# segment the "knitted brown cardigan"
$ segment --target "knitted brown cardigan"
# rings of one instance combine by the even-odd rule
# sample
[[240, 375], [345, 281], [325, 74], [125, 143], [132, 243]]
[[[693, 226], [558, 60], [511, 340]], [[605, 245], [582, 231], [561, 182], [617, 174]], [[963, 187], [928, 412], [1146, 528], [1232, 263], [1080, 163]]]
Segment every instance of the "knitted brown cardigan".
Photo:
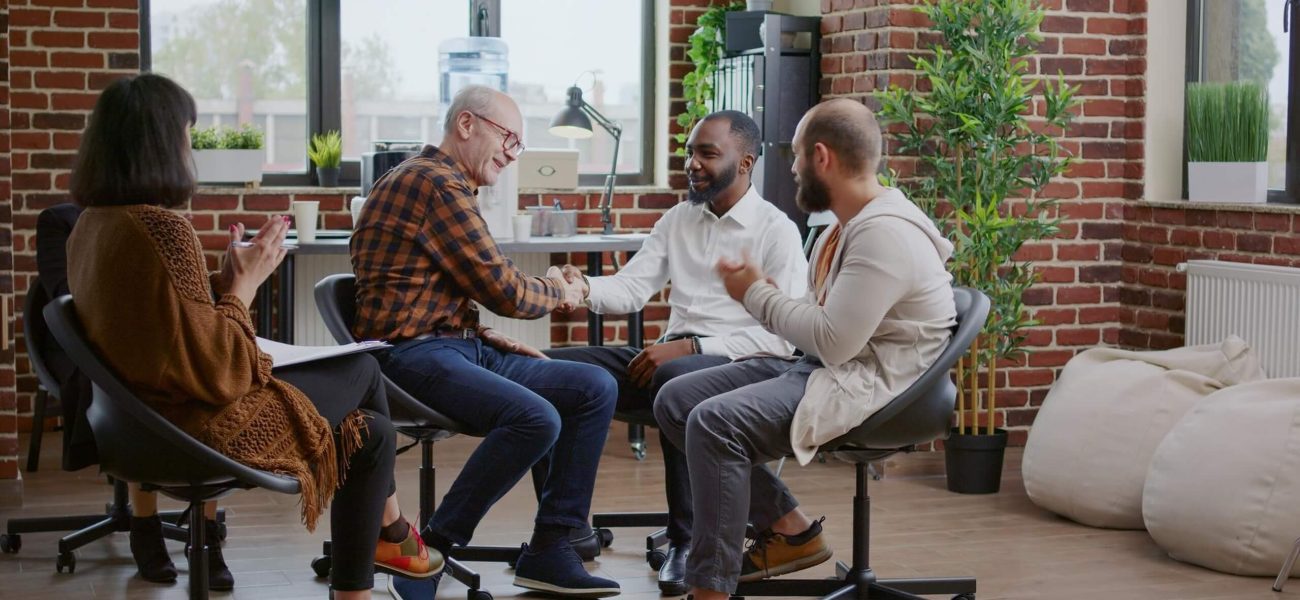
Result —
[[359, 447], [365, 420], [354, 411], [339, 427], [343, 448], [336, 449], [330, 426], [301, 391], [273, 377], [271, 358], [257, 348], [248, 308], [234, 295], [223, 295], [215, 303], [199, 240], [189, 221], [175, 212], [148, 205], [88, 208], [81, 216], [69, 240], [69, 285], [91, 344], [132, 390], [164, 417], [206, 445], [247, 466], [296, 477], [300, 480], [302, 521], [311, 530], [341, 482], [347, 459]]

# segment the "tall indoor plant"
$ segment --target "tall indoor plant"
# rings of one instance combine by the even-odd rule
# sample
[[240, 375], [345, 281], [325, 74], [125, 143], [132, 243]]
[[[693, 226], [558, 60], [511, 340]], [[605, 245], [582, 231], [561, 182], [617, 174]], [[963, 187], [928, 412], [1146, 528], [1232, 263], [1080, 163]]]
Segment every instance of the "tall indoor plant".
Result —
[[1006, 432], [995, 428], [997, 362], [1024, 353], [1025, 329], [1036, 324], [1026, 312], [1021, 295], [1038, 279], [1031, 264], [1013, 258], [1025, 242], [1055, 236], [1059, 229], [1054, 200], [1036, 198], [1034, 194], [1071, 164], [1058, 142], [1071, 121], [1077, 87], [1030, 73], [1029, 61], [1042, 37], [1038, 30], [1045, 11], [1037, 0], [937, 0], [915, 8], [928, 18], [943, 40], [929, 48], [934, 55], [915, 59], [918, 81], [929, 85], [925, 93], [893, 86], [877, 95], [882, 123], [892, 125], [899, 154], [917, 156], [918, 176], [903, 181], [911, 196], [932, 216], [956, 246], [950, 268], [956, 284], [980, 289], [992, 299], [992, 310], [983, 332], [957, 370], [959, 391], [957, 423], [946, 446], [950, 490], [973, 493], [998, 491]]

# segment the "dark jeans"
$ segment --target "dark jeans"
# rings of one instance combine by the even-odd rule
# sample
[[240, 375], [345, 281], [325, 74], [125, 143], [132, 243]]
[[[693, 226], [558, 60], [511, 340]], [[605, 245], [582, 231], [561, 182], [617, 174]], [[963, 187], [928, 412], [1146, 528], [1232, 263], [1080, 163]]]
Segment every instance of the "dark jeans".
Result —
[[[681, 375], [730, 362], [727, 357], [706, 355], [688, 355], [666, 363], [653, 374], [649, 388], [636, 386], [628, 377], [628, 365], [641, 350], [634, 347], [586, 346], [548, 350], [544, 353], [553, 358], [596, 365], [608, 371], [619, 385], [618, 410], [651, 409], [655, 397], [664, 384]], [[666, 437], [661, 428], [659, 436], [664, 455], [665, 487], [669, 518], [667, 534], [672, 545], [689, 545], [691, 541], [692, 521], [692, 504], [688, 465], [685, 455]]]
[[359, 408], [366, 412], [368, 428], [361, 447], [351, 455], [342, 485], [334, 494], [330, 514], [332, 545], [330, 578], [332, 589], [343, 591], [367, 590], [373, 587], [374, 558], [386, 499], [395, 491], [393, 474], [395, 462], [396, 434], [389, 419], [388, 404], [378, 363], [370, 355], [360, 354], [340, 357], [277, 369], [273, 375], [303, 392], [335, 430], [335, 443], [340, 444], [337, 427], [348, 414]]
[[616, 401], [617, 388], [613, 379], [597, 367], [560, 361], [548, 361], [497, 351], [476, 339], [436, 338], [403, 342], [387, 352], [382, 360], [384, 372], [401, 388], [425, 404], [470, 428], [468, 433], [485, 436], [441, 502], [426, 528], [458, 545], [468, 544], [477, 525], [492, 505], [508, 492], [539, 459], [549, 454], [551, 459], [534, 523], [574, 528], [586, 525], [596, 472]]

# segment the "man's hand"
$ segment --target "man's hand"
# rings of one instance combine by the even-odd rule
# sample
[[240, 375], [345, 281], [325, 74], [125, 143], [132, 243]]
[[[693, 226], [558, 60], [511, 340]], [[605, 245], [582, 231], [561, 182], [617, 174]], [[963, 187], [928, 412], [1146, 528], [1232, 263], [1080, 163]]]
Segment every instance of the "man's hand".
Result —
[[562, 267], [551, 266], [546, 273], [546, 277], [556, 281], [564, 291], [564, 298], [556, 310], [562, 313], [567, 313], [577, 309], [585, 299], [589, 291], [586, 281], [576, 267], [567, 264]]
[[630, 362], [628, 370], [630, 379], [637, 387], [648, 388], [657, 369], [668, 362], [681, 357], [695, 353], [691, 339], [683, 339], [674, 341], [657, 344], [643, 350]]
[[755, 282], [764, 280], [771, 281], [750, 258], [748, 252], [742, 252], [742, 257], [739, 261], [725, 258], [719, 260], [716, 266], [716, 270], [723, 279], [724, 285], [729, 295], [738, 302], [742, 302], [747, 291]]
[[479, 332], [480, 339], [487, 345], [506, 353], [513, 353], [545, 360], [549, 360], [549, 358], [538, 350], [526, 344], [513, 339], [489, 328]]

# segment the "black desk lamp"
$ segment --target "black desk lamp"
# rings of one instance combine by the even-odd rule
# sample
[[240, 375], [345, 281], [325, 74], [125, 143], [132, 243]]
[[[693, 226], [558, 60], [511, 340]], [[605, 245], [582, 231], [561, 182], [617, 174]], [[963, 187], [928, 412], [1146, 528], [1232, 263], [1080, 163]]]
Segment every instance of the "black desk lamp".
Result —
[[605, 183], [605, 192], [601, 202], [603, 234], [613, 233], [612, 221], [610, 213], [617, 169], [619, 147], [622, 129], [621, 125], [608, 119], [589, 104], [583, 100], [581, 88], [575, 86], [569, 88], [566, 106], [552, 121], [549, 128], [551, 134], [561, 137], [575, 139], [585, 139], [593, 136], [592, 119], [614, 137], [613, 161]]

